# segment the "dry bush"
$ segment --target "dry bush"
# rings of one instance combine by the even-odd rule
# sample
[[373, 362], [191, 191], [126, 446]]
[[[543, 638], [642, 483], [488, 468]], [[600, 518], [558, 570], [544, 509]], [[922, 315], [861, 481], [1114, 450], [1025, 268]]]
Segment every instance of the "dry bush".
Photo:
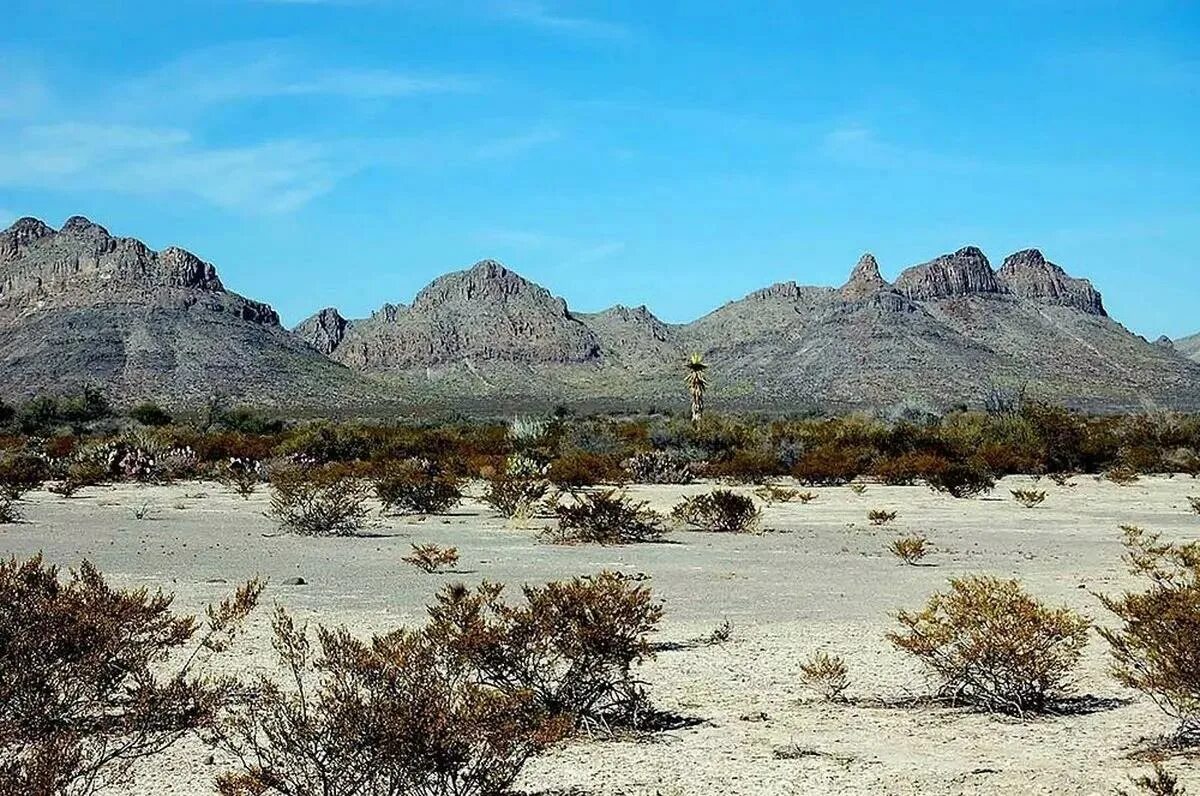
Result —
[[65, 498], [71, 497], [84, 487], [97, 485], [105, 482], [108, 476], [108, 470], [104, 463], [87, 456], [74, 458], [59, 470], [61, 477], [47, 487], [47, 491]]
[[916, 566], [927, 556], [930, 551], [928, 540], [922, 536], [899, 537], [889, 544], [889, 551], [906, 565]]
[[1016, 501], [1026, 508], [1031, 509], [1035, 508], [1040, 505], [1046, 500], [1047, 494], [1045, 491], [1018, 489], [1016, 490], [1010, 490], [1013, 497]]
[[1186, 788], [1179, 784], [1178, 778], [1164, 768], [1160, 762], [1154, 762], [1151, 773], [1138, 776], [1130, 776], [1130, 782], [1135, 790], [1131, 792], [1124, 789], [1117, 789], [1116, 796], [1134, 796], [1138, 793], [1142, 796], [1186, 796], [1187, 792]]
[[14, 524], [21, 521], [22, 515], [16, 504], [15, 500], [7, 494], [0, 493], [0, 525], [7, 524]]
[[980, 463], [971, 461], [949, 463], [943, 470], [928, 473], [924, 478], [933, 491], [949, 494], [956, 498], [965, 499], [989, 492], [995, 487], [995, 479], [989, 470]]
[[552, 538], [560, 543], [589, 542], [604, 544], [620, 544], [659, 541], [663, 536], [662, 515], [647, 508], [647, 502], [635, 502], [615, 489], [589, 493], [581, 493], [574, 496], [571, 502], [556, 506], [555, 513], [558, 519], [557, 531]]
[[39, 457], [25, 454], [0, 456], [0, 494], [14, 501], [20, 499], [25, 493], [39, 488], [49, 478], [49, 469], [46, 461]]
[[1138, 472], [1134, 469], [1125, 465], [1121, 465], [1112, 468], [1104, 472], [1101, 477], [1119, 486], [1129, 486], [1137, 483], [1140, 479]]
[[580, 450], [573, 450], [551, 461], [547, 476], [548, 480], [557, 486], [567, 489], [576, 489], [606, 483], [621, 483], [628, 479], [626, 473], [620, 466], [615, 455], [594, 453]]
[[1069, 472], [1057, 472], [1049, 473], [1048, 476], [1055, 485], [1061, 487], [1066, 487], [1073, 486], [1072, 479], [1076, 477], [1076, 473], [1067, 471]]
[[888, 639], [898, 648], [917, 656], [941, 681], [937, 696], [954, 704], [970, 704], [987, 710], [1018, 714], [1043, 711], [1070, 693], [1073, 671], [1087, 642], [1090, 623], [1067, 608], [1049, 608], [1025, 592], [1017, 580], [1002, 580], [990, 577], [974, 576], [951, 579], [949, 592], [933, 594], [923, 611], [915, 612], [901, 611], [897, 617], [904, 631], [888, 634]]
[[739, 533], [754, 531], [758, 526], [762, 512], [756, 507], [752, 498], [725, 489], [716, 489], [707, 494], [686, 498], [673, 508], [672, 517], [678, 521], [708, 531], [716, 532]]
[[504, 517], [511, 519], [526, 519], [533, 515], [540, 501], [544, 499], [549, 491], [549, 484], [545, 480], [502, 474], [489, 479], [487, 488], [482, 500]]
[[844, 692], [849, 687], [849, 678], [848, 667], [840, 656], [832, 656], [823, 651], [819, 651], [800, 665], [799, 679], [802, 685], [814, 691], [827, 701], [834, 702], [842, 701]]
[[524, 604], [512, 605], [503, 600], [503, 585], [484, 583], [473, 592], [460, 585], [445, 587], [430, 610], [432, 622], [428, 632], [438, 643], [478, 668], [482, 681], [505, 692], [532, 694], [534, 703], [544, 715], [568, 718], [574, 726], [639, 728], [652, 716], [643, 686], [634, 676], [634, 668], [653, 654], [647, 636], [657, 629], [663, 609], [653, 598], [649, 589], [618, 573], [606, 571], [594, 576], [523, 588]]
[[[767, 484], [755, 489], [754, 494], [766, 504], [771, 505], [775, 503], [789, 503], [801, 497], [799, 490]], [[807, 503], [808, 499], [801, 502]], [[813, 493], [804, 493], [810, 495]]]
[[930, 476], [946, 469], [949, 465], [949, 460], [937, 454], [919, 451], [906, 453], [879, 461], [872, 469], [872, 474], [885, 484], [893, 486], [912, 486], [920, 480], [927, 480]]
[[694, 476], [689, 460], [682, 456], [662, 451], [638, 452], [621, 463], [621, 467], [635, 484], [686, 484], [691, 482]]
[[898, 512], [879, 509], [873, 509], [868, 514], [868, 519], [873, 526], [881, 526], [889, 524], [895, 520], [898, 516]]
[[1100, 596], [1101, 602], [1122, 621], [1117, 629], [1100, 628], [1100, 632], [1112, 649], [1114, 676], [1125, 685], [1145, 693], [1166, 713], [1179, 722], [1178, 737], [1191, 743], [1200, 738], [1200, 646], [1195, 641], [1200, 638], [1200, 543], [1175, 544], [1162, 542], [1159, 536], [1130, 525], [1123, 528], [1127, 562], [1131, 572], [1147, 581], [1145, 591], [1128, 591], [1118, 596]]
[[443, 514], [458, 504], [462, 497], [460, 481], [430, 460], [417, 460], [390, 465], [375, 481], [375, 493], [386, 510], [402, 514]]
[[1191, 509], [1195, 514], [1200, 515], [1200, 496], [1189, 496], [1187, 499], [1189, 503]]
[[317, 629], [315, 646], [306, 626], [297, 626], [280, 608], [274, 620], [275, 647], [286, 676], [282, 682], [265, 675], [244, 684], [214, 731], [214, 742], [240, 762], [241, 770], [220, 776], [219, 791], [227, 796], [275, 793], [302, 796], [338, 796], [364, 794], [394, 794], [398, 796], [489, 796], [506, 792], [529, 758], [564, 736], [566, 722], [542, 710], [530, 692], [492, 682], [445, 637], [429, 629], [399, 630], [362, 641], [342, 629]]
[[820, 496], [816, 493], [810, 492], [804, 492], [797, 495], [796, 498], [801, 504], [806, 505], [815, 500]]
[[355, 534], [363, 527], [367, 514], [367, 489], [361, 479], [345, 476], [329, 470], [284, 469], [271, 474], [271, 511], [284, 531], [306, 536], [346, 536]]
[[252, 580], [219, 606], [210, 606], [205, 623], [171, 613], [171, 596], [142, 589], [126, 591], [111, 588], [87, 561], [66, 579], [38, 557], [29, 560], [0, 562], [0, 794], [87, 794], [128, 785], [131, 765], [170, 747], [185, 734], [208, 725], [219, 705], [230, 695], [227, 684], [207, 676], [204, 671], [212, 655], [228, 648], [244, 619], [256, 604], [264, 584]]
[[704, 475], [710, 478], [742, 484], [761, 484], [769, 479], [787, 471], [782, 467], [778, 454], [769, 450], [753, 450], [735, 449], [729, 457], [708, 463], [704, 469]]
[[434, 544], [412, 545], [412, 553], [401, 560], [412, 565], [429, 575], [445, 568], [456, 566], [459, 560], [457, 548], [453, 547], [443, 548]]
[[249, 459], [234, 457], [225, 462], [219, 473], [219, 480], [244, 499], [248, 500], [265, 477], [265, 470], [261, 462]]
[[856, 449], [849, 449], [835, 445], [828, 445], [811, 450], [800, 457], [792, 468], [791, 474], [802, 484], [809, 486], [839, 486], [847, 484], [864, 472], [864, 452]]

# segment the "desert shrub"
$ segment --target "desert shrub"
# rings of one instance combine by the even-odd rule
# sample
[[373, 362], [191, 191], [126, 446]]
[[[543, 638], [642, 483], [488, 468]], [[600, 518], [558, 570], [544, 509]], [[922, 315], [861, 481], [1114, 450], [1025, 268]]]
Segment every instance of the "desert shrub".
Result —
[[[753, 493], [768, 505], [776, 503], [788, 503], [801, 497], [799, 490], [772, 485], [771, 484], [760, 486]], [[801, 502], [808, 503], [808, 499]], [[806, 496], [812, 493], [805, 493]]]
[[39, 488], [49, 476], [49, 468], [47, 462], [40, 457], [27, 454], [17, 454], [13, 455], [0, 455], [0, 493], [12, 500], [18, 500], [27, 492]]
[[1017, 490], [1010, 490], [1014, 499], [1023, 506], [1030, 509], [1035, 508], [1040, 505], [1046, 500], [1047, 495], [1046, 491], [1019, 489]]
[[404, 514], [442, 514], [458, 504], [462, 497], [459, 480], [430, 460], [413, 460], [388, 466], [375, 481], [376, 494], [386, 510]]
[[1061, 487], [1067, 487], [1072, 486], [1072, 479], [1078, 475], [1073, 472], [1054, 472], [1047, 475], [1055, 485]]
[[757, 449], [750, 450], [736, 449], [726, 458], [709, 462], [704, 469], [704, 474], [709, 477], [738, 483], [761, 484], [772, 477], [787, 472], [782, 466], [778, 455], [772, 451]]
[[910, 536], [908, 537], [900, 537], [892, 541], [889, 545], [889, 551], [906, 565], [917, 566], [929, 553], [928, 540], [922, 536]]
[[658, 541], [663, 534], [661, 515], [647, 508], [647, 502], [635, 502], [616, 489], [575, 495], [571, 502], [558, 505], [555, 510], [558, 521], [558, 528], [554, 538], [557, 542], [591, 542], [603, 544], [619, 544]]
[[244, 499], [248, 499], [256, 491], [258, 486], [266, 477], [266, 470], [261, 462], [249, 459], [234, 457], [223, 463], [218, 472], [219, 480]]
[[843, 695], [849, 684], [849, 672], [844, 660], [838, 656], [832, 656], [822, 650], [800, 664], [798, 678], [802, 685], [814, 691], [827, 701], [836, 702], [843, 700]]
[[537, 506], [546, 496], [549, 491], [549, 483], [541, 479], [520, 477], [507, 474], [502, 474], [488, 479], [483, 501], [503, 516], [510, 519], [524, 519], [532, 516]]
[[819, 447], [804, 454], [798, 459], [792, 468], [791, 474], [802, 484], [810, 486], [838, 486], [847, 484], [865, 471], [865, 454], [862, 449], [841, 447], [835, 444]]
[[854, 494], [859, 495], [863, 495], [867, 490], [867, 486], [865, 483], [858, 482], [849, 484], [849, 487]]
[[443, 548], [433, 544], [425, 544], [421, 545], [413, 544], [411, 554], [401, 559], [428, 574], [434, 573], [444, 568], [456, 566], [459, 560], [458, 549], [453, 547]]
[[1151, 773], [1138, 776], [1130, 776], [1130, 784], [1136, 789], [1132, 792], [1122, 789], [1116, 791], [1117, 796], [1134, 796], [1138, 793], [1142, 796], [1186, 796], [1187, 790], [1179, 782], [1177, 777], [1170, 772], [1159, 762], [1155, 761], [1152, 767]]
[[621, 466], [635, 484], [686, 484], [691, 482], [694, 476], [689, 461], [683, 456], [662, 451], [636, 453], [624, 461]]
[[1123, 528], [1127, 562], [1132, 573], [1146, 580], [1145, 591], [1128, 591], [1118, 596], [1100, 596], [1103, 605], [1121, 620], [1121, 626], [1115, 629], [1101, 628], [1100, 632], [1109, 644], [1113, 658], [1113, 673], [1120, 682], [1147, 695], [1166, 713], [1179, 722], [1179, 737], [1193, 742], [1200, 737], [1200, 646], [1195, 642], [1200, 636], [1200, 543], [1175, 544], [1162, 542], [1159, 536], [1131, 526]]
[[991, 472], [978, 462], [972, 461], [952, 462], [944, 469], [926, 474], [925, 479], [930, 488], [937, 492], [946, 493], [956, 498], [965, 499], [989, 492], [995, 487], [995, 480]]
[[870, 472], [883, 483], [892, 486], [910, 486], [944, 470], [949, 466], [949, 461], [944, 457], [930, 452], [908, 452], [901, 455], [884, 459], [876, 463]]
[[112, 589], [97, 570], [86, 562], [66, 579], [37, 557], [29, 560], [0, 562], [0, 792], [7, 794], [87, 794], [128, 785], [131, 765], [168, 748], [186, 733], [205, 726], [228, 695], [227, 686], [204, 675], [212, 654], [225, 650], [261, 594], [262, 582], [249, 582], [222, 604], [209, 608], [205, 623], [170, 612], [171, 597], [158, 592]]
[[[342, 629], [317, 629], [315, 646], [306, 626], [298, 626], [280, 608], [274, 620], [275, 647], [287, 680], [281, 683], [266, 674], [243, 684], [215, 729], [214, 742], [241, 762], [242, 769], [221, 775], [218, 789], [227, 796], [272, 793], [320, 796], [351, 794], [396, 794], [400, 796], [489, 796], [506, 792], [529, 758], [564, 736], [566, 722], [542, 711], [531, 693], [491, 681], [444, 636], [427, 629], [398, 630], [363, 641]], [[470, 640], [479, 629], [469, 627]]]
[[868, 512], [868, 519], [873, 526], [881, 526], [889, 524], [897, 518], [899, 512], [875, 509]]
[[1200, 496], [1189, 496], [1187, 499], [1189, 503], [1191, 509], [1193, 513], [1200, 515]]
[[601, 454], [578, 450], [574, 450], [551, 461], [547, 475], [548, 481], [562, 488], [575, 489], [605, 483], [619, 483], [626, 480], [626, 472], [620, 467], [617, 457], [611, 454]]
[[796, 495], [796, 499], [800, 501], [804, 506], [815, 500], [820, 496], [816, 493], [812, 492], [804, 492]]
[[504, 603], [502, 585], [484, 583], [473, 592], [460, 585], [446, 587], [431, 608], [431, 636], [479, 669], [483, 680], [509, 693], [528, 693], [544, 715], [566, 717], [573, 723], [594, 727], [640, 727], [651, 714], [643, 684], [634, 676], [634, 668], [653, 655], [647, 636], [656, 630], [663, 611], [648, 589], [617, 573], [606, 571], [595, 576], [524, 587], [524, 605]]
[[129, 417], [143, 425], [154, 427], [164, 426], [172, 423], [172, 416], [165, 410], [153, 403], [147, 402], [134, 407], [129, 412]]
[[351, 536], [363, 527], [367, 514], [366, 502], [367, 489], [362, 480], [316, 469], [291, 468], [278, 470], [270, 475], [271, 511], [284, 531], [307, 536]]
[[1102, 473], [1102, 478], [1119, 486], [1129, 486], [1137, 483], [1140, 479], [1138, 471], [1126, 465], [1118, 465]]
[[752, 498], [724, 489], [716, 489], [709, 493], [686, 498], [673, 508], [672, 517], [678, 521], [706, 531], [738, 533], [751, 531], [757, 528], [761, 515]]
[[957, 704], [968, 704], [995, 711], [1019, 714], [1044, 711], [1071, 691], [1073, 671], [1087, 642], [1090, 623], [1067, 608], [1050, 608], [1026, 593], [1017, 580], [1002, 580], [990, 577], [974, 576], [951, 579], [949, 592], [933, 594], [923, 611], [915, 612], [901, 611], [897, 617], [904, 631], [887, 635], [896, 647], [917, 657], [941, 680], [938, 696]]
[[0, 492], [0, 525], [17, 523], [21, 521], [22, 515], [16, 504], [16, 500], [11, 497], [7, 494]]

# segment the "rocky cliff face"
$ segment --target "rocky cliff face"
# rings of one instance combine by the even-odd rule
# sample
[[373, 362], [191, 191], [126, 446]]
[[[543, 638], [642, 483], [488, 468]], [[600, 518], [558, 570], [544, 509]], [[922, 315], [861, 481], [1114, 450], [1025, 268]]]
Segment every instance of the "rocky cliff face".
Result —
[[325, 358], [280, 327], [277, 313], [269, 306], [225, 289], [213, 266], [179, 247], [155, 252], [137, 239], [113, 236], [101, 226], [76, 215], [57, 230], [36, 219], [22, 218], [0, 234], [0, 371], [0, 396], [12, 399], [39, 393], [63, 393], [88, 382], [99, 383], [116, 401], [156, 400], [175, 405], [198, 402], [217, 391], [250, 401], [318, 405], [355, 391], [362, 380]]
[[323, 354], [330, 355], [342, 342], [350, 326], [349, 322], [340, 314], [336, 308], [329, 307], [321, 310], [303, 321], [294, 328], [293, 332], [301, 339]]
[[1072, 278], [1059, 266], [1046, 260], [1042, 252], [1036, 249], [1026, 249], [1007, 256], [997, 274], [997, 281], [1008, 292], [1015, 296], [1044, 303], [1075, 308], [1087, 313], [1102, 316], [1106, 315], [1101, 295], [1087, 280]]
[[853, 270], [847, 282], [840, 288], [839, 292], [842, 297], [851, 301], [862, 300], [879, 292], [891, 290], [892, 286], [882, 277], [878, 263], [872, 254], [866, 253], [860, 259]]
[[978, 294], [993, 294], [1001, 292], [1001, 288], [986, 256], [981, 250], [973, 246], [967, 246], [951, 254], [945, 254], [931, 261], [905, 270], [896, 281], [896, 289], [913, 300], [924, 301]]

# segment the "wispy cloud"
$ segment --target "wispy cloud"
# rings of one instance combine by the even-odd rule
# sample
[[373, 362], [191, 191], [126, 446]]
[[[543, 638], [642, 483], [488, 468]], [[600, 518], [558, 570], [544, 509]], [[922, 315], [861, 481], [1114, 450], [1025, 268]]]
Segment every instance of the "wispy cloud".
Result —
[[571, 237], [523, 229], [488, 229], [476, 236], [483, 246], [499, 248], [505, 254], [535, 254], [556, 261], [559, 266], [569, 268], [591, 265], [610, 259], [626, 249], [625, 241], [589, 241]]
[[614, 22], [560, 12], [553, 9], [545, 3], [534, 0], [501, 0], [493, 5], [494, 12], [498, 17], [539, 28], [551, 32], [594, 38], [615, 39], [627, 38], [630, 34], [629, 28]]
[[513, 157], [561, 139], [561, 134], [558, 130], [540, 127], [526, 132], [510, 136], [499, 137], [474, 147], [474, 157], [487, 160], [505, 159]]
[[881, 137], [873, 128], [857, 123], [839, 125], [824, 134], [821, 143], [821, 151], [828, 157], [845, 165], [867, 169], [887, 170], [900, 169], [921, 169], [954, 172], [970, 172], [978, 170], [982, 164], [975, 159], [934, 152], [926, 149], [895, 144]]

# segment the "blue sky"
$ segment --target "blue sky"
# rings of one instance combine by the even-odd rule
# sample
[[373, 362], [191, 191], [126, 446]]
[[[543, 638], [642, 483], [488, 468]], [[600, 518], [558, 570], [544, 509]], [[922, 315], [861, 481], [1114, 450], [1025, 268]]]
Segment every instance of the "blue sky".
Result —
[[7, 0], [0, 50], [0, 221], [33, 214], [56, 225], [77, 212], [157, 247], [179, 244], [215, 263], [229, 287], [274, 304], [289, 323], [326, 304], [360, 317], [386, 301], [407, 302], [432, 276], [494, 257], [588, 312], [616, 303], [646, 304], [667, 321], [686, 321], [775, 280], [839, 285], [863, 250], [874, 251], [889, 279], [905, 267], [967, 244], [980, 245], [996, 264], [1015, 249], [1036, 245], [1071, 272], [1095, 280], [1115, 317], [1146, 336], [1200, 332], [1200, 4], [1192, 2], [853, 3], [511, 0], [125, 0], [119, 3]]

